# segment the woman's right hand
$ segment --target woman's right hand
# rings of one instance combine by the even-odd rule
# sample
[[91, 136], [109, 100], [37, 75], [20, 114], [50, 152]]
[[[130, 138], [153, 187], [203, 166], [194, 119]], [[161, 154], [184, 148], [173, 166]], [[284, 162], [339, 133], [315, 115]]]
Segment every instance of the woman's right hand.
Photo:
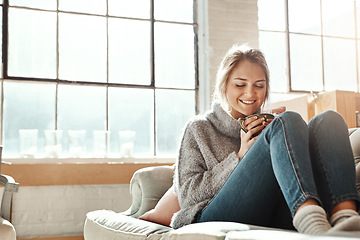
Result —
[[241, 159], [252, 145], [257, 138], [259, 136], [254, 137], [252, 136], [256, 133], [260, 131], [260, 132], [266, 127], [265, 123], [265, 119], [263, 118], [258, 119], [255, 115], [254, 117], [249, 118], [244, 121], [243, 124], [246, 130], [248, 130], [246, 134], [244, 131], [241, 131], [241, 144], [239, 152], [238, 151], [237, 156]]

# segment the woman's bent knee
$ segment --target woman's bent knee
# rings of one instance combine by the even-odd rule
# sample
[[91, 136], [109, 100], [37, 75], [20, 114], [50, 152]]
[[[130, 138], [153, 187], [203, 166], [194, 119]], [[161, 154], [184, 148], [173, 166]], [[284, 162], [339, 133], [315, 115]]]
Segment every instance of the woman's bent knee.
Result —
[[286, 111], [279, 115], [279, 117], [280, 117], [285, 121], [290, 121], [292, 122], [299, 121], [303, 122], [303, 118], [302, 117], [299, 113], [291, 111]]
[[337, 112], [332, 110], [328, 110], [328, 111], [321, 113], [317, 115], [310, 120], [309, 125], [311, 127], [315, 126], [318, 127], [324, 126], [329, 127], [333, 127], [341, 125], [345, 125], [346, 127], [346, 124], [342, 116]]

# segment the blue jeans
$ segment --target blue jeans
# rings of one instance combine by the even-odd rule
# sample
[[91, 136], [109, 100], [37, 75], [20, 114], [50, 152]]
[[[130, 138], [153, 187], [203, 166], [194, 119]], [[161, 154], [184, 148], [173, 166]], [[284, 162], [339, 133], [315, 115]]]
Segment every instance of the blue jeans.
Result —
[[317, 200], [328, 213], [337, 204], [345, 200], [355, 200], [360, 202], [355, 183], [355, 168], [354, 159], [348, 135], [347, 126], [340, 114], [333, 111], [328, 111], [314, 117], [307, 126], [299, 114], [292, 112], [284, 112], [274, 119], [270, 125], [266, 127], [239, 163], [216, 195], [197, 217], [197, 222], [218, 221], [230, 221], [272, 227], [293, 229], [292, 218], [300, 205], [306, 200], [310, 198]]

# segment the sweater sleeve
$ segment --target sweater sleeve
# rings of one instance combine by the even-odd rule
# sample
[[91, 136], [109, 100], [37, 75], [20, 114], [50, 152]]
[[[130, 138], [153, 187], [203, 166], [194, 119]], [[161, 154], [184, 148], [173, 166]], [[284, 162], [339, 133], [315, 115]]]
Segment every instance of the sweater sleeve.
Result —
[[[224, 155], [225, 159], [217, 159], [212, 150], [214, 147], [222, 147], [220, 142], [219, 146], [215, 146], [209, 143], [211, 137], [214, 143], [214, 138], [217, 139], [216, 136], [209, 136], [200, 131], [196, 130], [193, 125], [189, 124], [186, 128], [184, 132], [182, 141], [176, 166], [175, 177], [175, 190], [178, 195], [180, 205], [182, 209], [189, 208], [202, 202], [212, 199], [222, 186], [237, 164], [238, 164], [239, 160], [234, 150]], [[207, 126], [201, 126], [201, 130]], [[230, 151], [225, 149], [224, 152]]]

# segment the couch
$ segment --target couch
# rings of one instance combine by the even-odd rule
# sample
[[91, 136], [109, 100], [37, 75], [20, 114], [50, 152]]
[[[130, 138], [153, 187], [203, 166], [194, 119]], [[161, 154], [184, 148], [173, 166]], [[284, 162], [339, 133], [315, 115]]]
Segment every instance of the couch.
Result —
[[[255, 240], [270, 239], [277, 239], [298, 240], [308, 239], [325, 240], [360, 239], [360, 232], [336, 232], [319, 236], [314, 236], [302, 234], [292, 231], [231, 222], [212, 222], [191, 224], [175, 230], [169, 227], [155, 223], [138, 219], [144, 213], [154, 208], [160, 199], [172, 185], [173, 169], [171, 166], [160, 166], [141, 169], [135, 172], [130, 183], [130, 191], [132, 198], [132, 204], [128, 210], [121, 213], [117, 213], [110, 210], [98, 210], [90, 212], [86, 215], [86, 219], [84, 227], [84, 236], [85, 240], [118, 240], [122, 239], [135, 240], [179, 240], [183, 239], [206, 240], [230, 240], [251, 239]], [[357, 187], [360, 195], [360, 129], [349, 129], [349, 135], [354, 155], [354, 159], [357, 172]]]
[[[2, 198], [1, 197], [0, 218], [0, 239], [3, 240], [15, 240], [16, 238], [16, 232], [14, 227], [10, 221], [11, 215], [12, 200], [13, 194], [14, 193], [18, 191], [19, 185], [11, 176], [0, 174], [0, 183], [3, 187]], [[0, 170], [1, 168], [1, 160], [2, 146], [0, 146]]]

